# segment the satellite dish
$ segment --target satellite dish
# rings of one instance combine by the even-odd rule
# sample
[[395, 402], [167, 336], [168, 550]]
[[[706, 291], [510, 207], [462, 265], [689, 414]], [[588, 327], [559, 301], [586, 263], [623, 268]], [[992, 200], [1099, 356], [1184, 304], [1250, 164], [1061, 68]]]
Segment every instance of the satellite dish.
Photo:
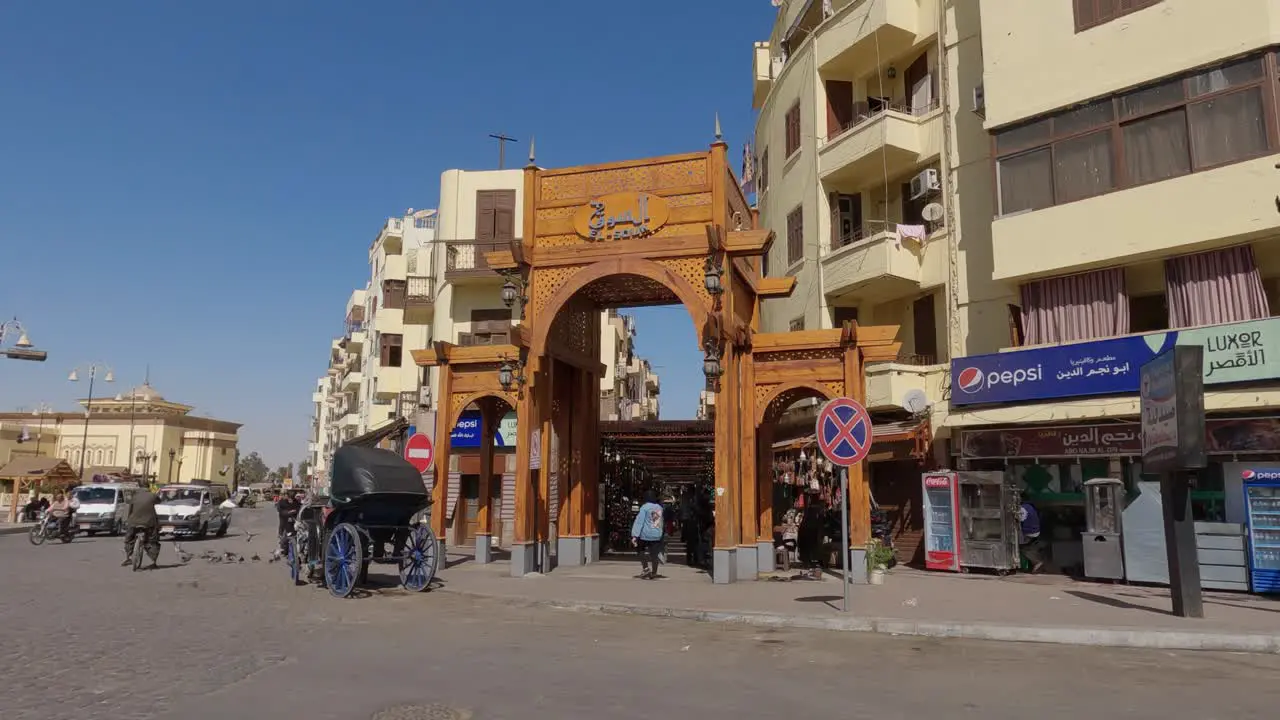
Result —
[[903, 397], [901, 404], [903, 408], [914, 415], [920, 414], [928, 410], [930, 406], [928, 399], [924, 392], [918, 389], [913, 389], [906, 392]]
[[922, 210], [922, 218], [929, 222], [938, 222], [942, 220], [944, 215], [944, 209], [942, 205], [938, 203], [928, 203]]

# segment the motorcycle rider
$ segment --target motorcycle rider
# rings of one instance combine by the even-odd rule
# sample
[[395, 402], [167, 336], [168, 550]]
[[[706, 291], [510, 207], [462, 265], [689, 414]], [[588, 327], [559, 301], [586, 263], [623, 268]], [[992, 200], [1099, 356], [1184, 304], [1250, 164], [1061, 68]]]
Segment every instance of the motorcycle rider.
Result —
[[294, 491], [290, 490], [285, 493], [277, 502], [276, 508], [278, 513], [278, 535], [281, 555], [287, 551], [286, 540], [293, 527], [301, 508], [301, 503]]
[[156, 569], [160, 550], [159, 535], [159, 522], [155, 508], [159, 501], [158, 496], [145, 486], [135, 491], [129, 506], [129, 512], [127, 520], [127, 529], [124, 542], [125, 559], [120, 565], [127, 566], [131, 564], [135, 542], [143, 542], [144, 549], [151, 560], [149, 569]]
[[69, 499], [61, 492], [57, 492], [54, 497], [54, 501], [49, 507], [47, 511], [50, 517], [55, 518], [59, 520], [59, 534], [66, 534], [69, 530], [70, 523], [73, 513], [72, 505]]

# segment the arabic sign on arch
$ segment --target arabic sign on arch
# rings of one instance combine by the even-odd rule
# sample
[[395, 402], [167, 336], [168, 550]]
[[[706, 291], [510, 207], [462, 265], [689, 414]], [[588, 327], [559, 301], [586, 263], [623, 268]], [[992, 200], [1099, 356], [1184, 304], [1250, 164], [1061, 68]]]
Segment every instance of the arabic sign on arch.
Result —
[[591, 240], [621, 240], [648, 236], [664, 226], [670, 219], [670, 208], [664, 197], [646, 193], [622, 192], [602, 196], [577, 210], [573, 217], [574, 230], [581, 236]]
[[1140, 368], [1173, 345], [1204, 347], [1204, 384], [1210, 385], [1280, 378], [1280, 317], [1264, 320], [1128, 336], [1088, 342], [1050, 346], [953, 359], [951, 363], [952, 382], [951, 403], [955, 406], [1028, 401], [1084, 396], [1137, 393], [1140, 389]]

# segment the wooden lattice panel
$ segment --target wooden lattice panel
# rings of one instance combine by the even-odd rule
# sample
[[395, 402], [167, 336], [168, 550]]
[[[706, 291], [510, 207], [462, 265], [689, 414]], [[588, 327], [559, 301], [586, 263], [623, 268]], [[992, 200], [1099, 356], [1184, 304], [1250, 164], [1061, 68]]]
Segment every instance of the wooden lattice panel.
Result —
[[755, 361], [759, 363], [781, 362], [795, 360], [816, 360], [829, 359], [842, 363], [844, 349], [839, 347], [758, 353], [754, 355]]
[[645, 191], [652, 192], [673, 188], [707, 185], [709, 158], [702, 157], [696, 159], [558, 175], [540, 176], [539, 198], [543, 201], [556, 201], [582, 198], [587, 199], [611, 193], [629, 191]]
[[592, 306], [586, 307], [576, 299], [562, 308], [557, 314], [551, 326], [547, 342], [548, 347], [558, 347], [567, 349], [590, 357], [594, 352], [596, 338], [593, 337], [593, 317], [598, 311]]
[[655, 261], [686, 281], [706, 304], [708, 308], [711, 306], [712, 300], [705, 288], [705, 259], [701, 256], [695, 257], [661, 259]]
[[459, 392], [451, 394], [450, 407], [454, 418], [470, 405], [479, 400], [487, 397], [499, 400], [507, 406], [508, 410], [514, 410], [516, 406], [516, 398], [514, 394], [499, 390], [480, 392]]
[[711, 193], [692, 193], [670, 196], [666, 197], [667, 204], [672, 209], [688, 207], [708, 206], [711, 205], [713, 197]]
[[530, 303], [532, 307], [531, 320], [541, 316], [551, 299], [575, 274], [583, 269], [586, 265], [574, 265], [543, 268], [535, 268], [531, 274], [532, 295]]
[[671, 290], [661, 283], [646, 277], [634, 275], [620, 275], [604, 278], [590, 283], [580, 290], [580, 295], [591, 300], [598, 307], [627, 307], [634, 306], [679, 303], [679, 299]]

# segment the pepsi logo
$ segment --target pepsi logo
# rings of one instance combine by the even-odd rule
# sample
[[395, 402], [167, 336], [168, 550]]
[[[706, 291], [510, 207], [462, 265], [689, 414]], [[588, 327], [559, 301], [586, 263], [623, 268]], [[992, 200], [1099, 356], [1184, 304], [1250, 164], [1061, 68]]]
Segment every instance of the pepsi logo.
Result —
[[1242, 480], [1273, 481], [1280, 480], [1280, 470], [1255, 470], [1247, 469], [1241, 472]]
[[1241, 475], [1243, 480], [1251, 480], [1255, 478], [1256, 473], [1252, 470], [1244, 470]]
[[972, 394], [981, 391], [985, 384], [985, 374], [979, 369], [972, 366], [961, 371], [957, 378], [957, 382], [961, 390], [968, 394]]

